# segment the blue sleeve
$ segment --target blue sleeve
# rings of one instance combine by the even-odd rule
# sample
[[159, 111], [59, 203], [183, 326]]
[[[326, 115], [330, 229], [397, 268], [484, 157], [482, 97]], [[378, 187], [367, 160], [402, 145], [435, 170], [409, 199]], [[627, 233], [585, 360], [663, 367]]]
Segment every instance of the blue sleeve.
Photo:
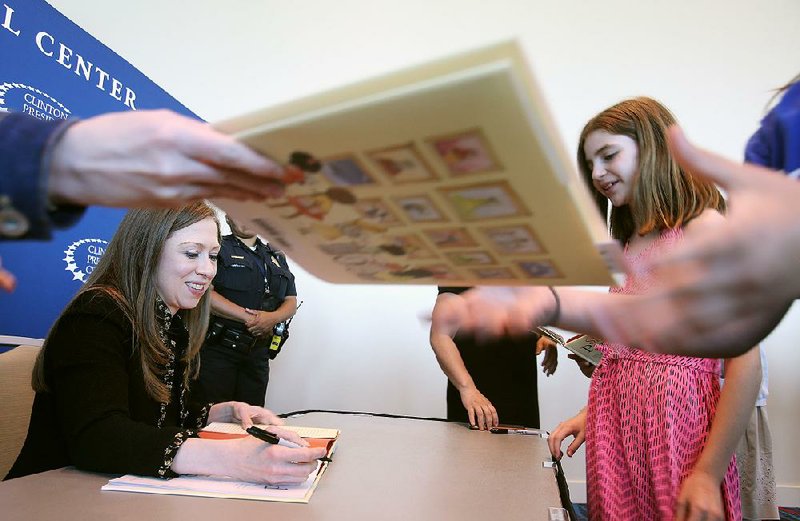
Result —
[[794, 176], [800, 176], [800, 120], [800, 82], [797, 82], [784, 92], [779, 103], [765, 116], [761, 123], [760, 127], [748, 142], [745, 151], [745, 161], [784, 171], [788, 174], [795, 172]]
[[83, 208], [75, 207], [65, 207], [54, 211], [49, 208], [47, 196], [47, 173], [45, 166], [49, 148], [72, 122], [66, 121], [43, 121], [20, 113], [0, 113], [0, 199], [15, 212], [19, 213], [29, 229], [22, 237], [12, 237], [15, 233], [4, 233], [0, 226], [0, 240], [12, 238], [19, 239], [49, 239], [53, 227], [66, 227], [75, 223], [83, 215]]

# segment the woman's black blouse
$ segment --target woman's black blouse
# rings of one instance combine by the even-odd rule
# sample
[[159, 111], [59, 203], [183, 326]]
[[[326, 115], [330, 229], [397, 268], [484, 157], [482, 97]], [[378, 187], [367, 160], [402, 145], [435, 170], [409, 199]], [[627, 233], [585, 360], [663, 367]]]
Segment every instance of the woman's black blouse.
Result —
[[166, 368], [164, 379], [171, 388], [170, 404], [162, 404], [150, 397], [145, 389], [139, 353], [134, 350], [132, 325], [111, 297], [99, 292], [88, 292], [79, 296], [62, 316], [48, 338], [44, 361], [45, 380], [49, 391], [36, 393], [27, 437], [22, 450], [6, 479], [72, 465], [85, 470], [109, 473], [126, 473], [166, 477], [174, 475], [169, 468], [176, 452], [185, 439], [196, 435], [195, 429], [205, 424], [209, 406], [191, 403], [189, 392], [182, 393], [185, 365], [181, 359], [189, 337], [178, 314], [164, 325], [175, 356], [175, 363]]

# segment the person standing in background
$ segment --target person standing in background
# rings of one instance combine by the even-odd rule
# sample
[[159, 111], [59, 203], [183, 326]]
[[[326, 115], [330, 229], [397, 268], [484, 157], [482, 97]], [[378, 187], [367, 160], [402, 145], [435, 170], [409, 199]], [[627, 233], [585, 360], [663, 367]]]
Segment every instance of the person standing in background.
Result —
[[742, 519], [748, 521], [771, 520], [780, 520], [780, 515], [777, 504], [777, 494], [772, 452], [772, 437], [767, 414], [768, 380], [768, 370], [765, 347], [761, 344], [759, 350], [762, 373], [762, 378], [754, 409], [744, 433], [740, 439], [735, 452], [740, 481], [740, 494], [742, 506]]
[[263, 407], [269, 378], [270, 344], [273, 338], [275, 325], [290, 319], [296, 313], [297, 303], [295, 281], [283, 253], [262, 242], [254, 231], [239, 226], [229, 217], [225, 217], [232, 233], [222, 238], [217, 274], [213, 282], [211, 306], [212, 312], [207, 338], [201, 350], [200, 383], [207, 401], [239, 401]]
[[[494, 427], [501, 423], [536, 427], [540, 427], [538, 399], [536, 357], [541, 351], [547, 349], [542, 365], [546, 375], [554, 374], [557, 364], [557, 353], [555, 344], [533, 333], [517, 337], [505, 336], [489, 342], [478, 342], [474, 336], [469, 334], [450, 336], [431, 332], [430, 342], [440, 366], [448, 378], [447, 393], [447, 420], [465, 422], [482, 430]], [[471, 288], [439, 286], [437, 304], [451, 294], [459, 294]]]

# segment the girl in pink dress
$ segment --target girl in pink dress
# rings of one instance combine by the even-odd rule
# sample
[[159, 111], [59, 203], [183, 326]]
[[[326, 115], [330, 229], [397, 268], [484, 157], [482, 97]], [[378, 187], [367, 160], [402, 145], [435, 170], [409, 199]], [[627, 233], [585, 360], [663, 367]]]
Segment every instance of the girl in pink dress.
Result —
[[[554, 457], [561, 457], [561, 442], [568, 436], [576, 437], [566, 450], [569, 457], [586, 440], [588, 507], [591, 520], [741, 520], [738, 478], [733, 452], [745, 428], [756, 397], [761, 373], [757, 348], [737, 358], [726, 360], [726, 384], [721, 392], [719, 384], [719, 360], [654, 354], [619, 344], [599, 344], [603, 359], [592, 375], [588, 406], [573, 418], [559, 424], [548, 440]], [[695, 179], [676, 164], [666, 146], [666, 129], [676, 121], [667, 109], [650, 98], [635, 98], [610, 107], [588, 122], [581, 135], [578, 156], [580, 171], [593, 188], [601, 209], [611, 204], [610, 220], [612, 236], [623, 243], [631, 274], [623, 286], [610, 291], [625, 294], [643, 293], [658, 284], [657, 275], [642, 270], [644, 262], [669, 250], [680, 239], [722, 218], [725, 202], [714, 185]], [[562, 316], [574, 313], [583, 292], [560, 288]]]

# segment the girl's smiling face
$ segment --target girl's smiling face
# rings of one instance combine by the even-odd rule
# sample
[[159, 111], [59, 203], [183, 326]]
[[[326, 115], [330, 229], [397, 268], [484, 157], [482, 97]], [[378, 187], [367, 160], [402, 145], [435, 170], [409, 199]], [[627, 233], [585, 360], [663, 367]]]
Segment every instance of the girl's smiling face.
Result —
[[633, 192], [634, 183], [638, 175], [638, 147], [635, 141], [629, 137], [623, 135], [611, 134], [603, 130], [595, 130], [588, 134], [584, 143], [583, 155], [587, 165], [592, 174], [592, 182], [595, 189], [609, 199], [614, 207], [618, 207], [630, 204]]

